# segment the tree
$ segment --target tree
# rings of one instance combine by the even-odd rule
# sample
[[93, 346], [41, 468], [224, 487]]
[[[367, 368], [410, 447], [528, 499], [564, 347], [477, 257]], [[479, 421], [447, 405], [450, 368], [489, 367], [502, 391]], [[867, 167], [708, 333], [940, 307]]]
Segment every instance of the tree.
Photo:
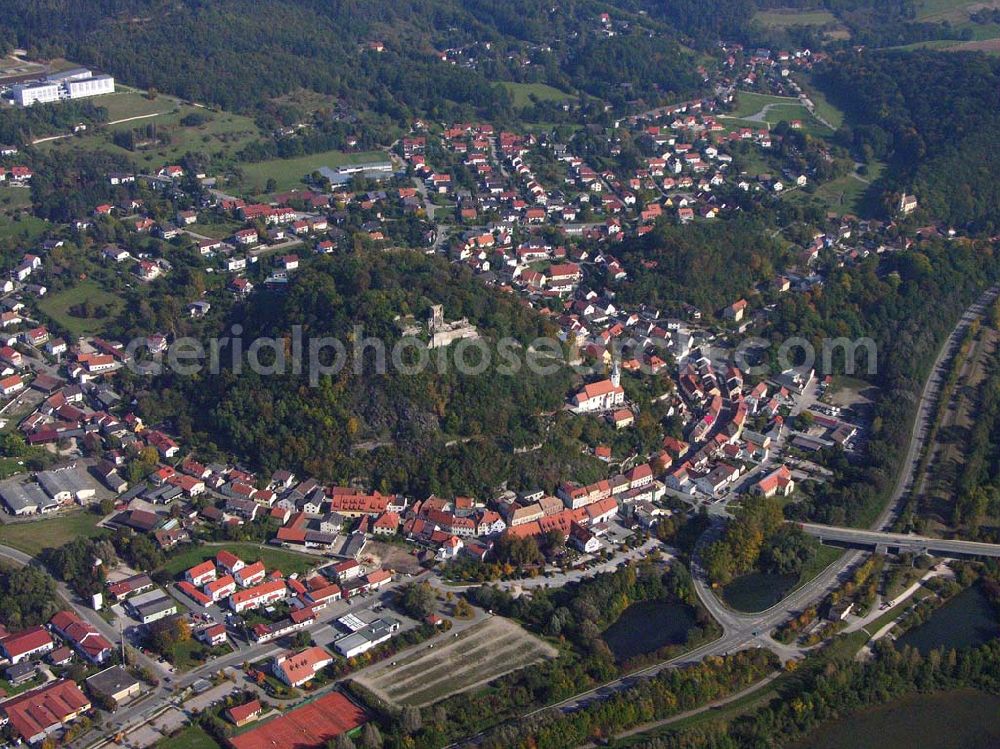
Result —
[[356, 745], [350, 736], [346, 732], [337, 735], [328, 745], [331, 749], [356, 749]]
[[0, 451], [4, 455], [10, 457], [22, 457], [26, 451], [27, 446], [23, 437], [18, 432], [9, 432], [0, 437]]
[[383, 743], [383, 738], [377, 726], [372, 722], [367, 722], [363, 728], [361, 736], [361, 744], [364, 749], [382, 749]]
[[459, 618], [468, 618], [472, 616], [473, 612], [472, 608], [465, 598], [459, 598], [455, 605], [455, 616]]
[[433, 613], [436, 599], [434, 589], [426, 582], [420, 583], [410, 583], [402, 587], [399, 592], [399, 603], [404, 612], [416, 619], [421, 620]]
[[401, 716], [401, 724], [404, 732], [408, 735], [412, 735], [418, 732], [422, 726], [422, 718], [419, 708], [412, 706], [408, 706], [403, 708]]

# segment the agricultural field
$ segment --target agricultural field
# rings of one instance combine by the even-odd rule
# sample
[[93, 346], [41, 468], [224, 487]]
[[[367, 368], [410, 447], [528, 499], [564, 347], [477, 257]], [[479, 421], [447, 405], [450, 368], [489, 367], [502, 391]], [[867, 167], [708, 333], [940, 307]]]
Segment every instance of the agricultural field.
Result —
[[232, 552], [248, 563], [256, 561], [263, 561], [268, 571], [278, 569], [286, 576], [296, 572], [302, 574], [324, 563], [324, 558], [312, 556], [278, 548], [265, 547], [250, 543], [220, 543], [190, 547], [171, 557], [161, 569], [174, 577], [187, 569], [207, 559], [211, 558], [220, 551], [224, 549]]
[[256, 163], [242, 164], [240, 168], [244, 176], [243, 183], [245, 189], [256, 194], [262, 193], [269, 179], [274, 179], [276, 191], [288, 190], [302, 185], [303, 178], [324, 166], [334, 168], [342, 165], [384, 159], [386, 154], [379, 152], [367, 152], [349, 153], [337, 150], [332, 150], [291, 159], [275, 159]]
[[768, 28], [781, 29], [798, 26], [817, 25], [824, 25], [838, 22], [836, 17], [828, 11], [819, 9], [786, 9], [778, 8], [759, 12], [754, 16], [754, 20]]
[[521, 83], [505, 82], [500, 84], [512, 94], [515, 107], [520, 108], [531, 105], [533, 97], [539, 101], [563, 101], [573, 97], [569, 94], [549, 85], [538, 83]]
[[[70, 288], [48, 294], [38, 300], [38, 307], [46, 315], [77, 338], [96, 334], [102, 331], [106, 325], [114, 319], [121, 310], [122, 300], [91, 280], [86, 280]], [[92, 316], [82, 316], [85, 311], [90, 312]]]
[[385, 661], [356, 677], [358, 682], [393, 704], [421, 706], [436, 702], [452, 694], [479, 687], [505, 674], [547, 659], [556, 658], [556, 648], [528, 633], [512, 621], [498, 617], [492, 617], [470, 628], [432, 649], [420, 649], [417, 653], [397, 659], [394, 664]]
[[971, 32], [971, 41], [959, 41], [955, 39], [938, 39], [914, 43], [894, 48], [901, 50], [926, 49], [936, 49], [950, 51], [979, 51], [991, 54], [1000, 54], [1000, 24], [986, 23], [976, 23], [971, 20], [971, 14], [977, 11], [1000, 8], [1000, 0], [919, 0], [917, 4], [917, 15], [915, 20], [919, 22], [934, 23], [947, 22], [954, 32]]
[[43, 549], [59, 547], [80, 536], [89, 537], [95, 536], [102, 530], [96, 526], [101, 517], [94, 513], [82, 509], [68, 511], [44, 519], [0, 524], [0, 544], [13, 547], [33, 556], [38, 555]]
[[947, 21], [954, 25], [959, 25], [968, 20], [971, 13], [979, 10], [1000, 7], [1000, 2], [992, 0], [918, 0], [916, 7], [917, 12], [916, 21], [927, 22]]

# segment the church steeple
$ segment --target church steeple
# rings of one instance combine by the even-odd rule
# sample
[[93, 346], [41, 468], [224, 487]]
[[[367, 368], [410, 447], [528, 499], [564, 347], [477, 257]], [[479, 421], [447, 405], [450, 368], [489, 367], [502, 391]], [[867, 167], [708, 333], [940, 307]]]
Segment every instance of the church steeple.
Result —
[[613, 362], [612, 372], [610, 378], [611, 382], [614, 387], [620, 387], [621, 374], [619, 361], [616, 357]]

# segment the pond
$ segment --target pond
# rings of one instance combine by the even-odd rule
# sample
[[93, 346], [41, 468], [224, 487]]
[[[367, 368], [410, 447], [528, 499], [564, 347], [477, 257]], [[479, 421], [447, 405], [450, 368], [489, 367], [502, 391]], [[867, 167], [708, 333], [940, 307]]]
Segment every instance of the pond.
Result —
[[961, 648], [978, 646], [1000, 635], [1000, 627], [995, 610], [980, 585], [973, 585], [957, 595], [931, 614], [927, 621], [903, 634], [896, 642], [897, 649], [907, 644], [925, 654], [936, 648]]
[[722, 597], [725, 603], [735, 610], [743, 612], [756, 612], [764, 610], [777, 603], [795, 586], [799, 579], [799, 574], [775, 574], [754, 572], [736, 578], [722, 589]]
[[886, 704], [847, 715], [822, 725], [804, 740], [790, 745], [793, 749], [988, 749], [1000, 746], [1000, 697], [971, 689], [963, 689], [929, 694], [912, 694]]
[[685, 604], [660, 601], [645, 601], [630, 605], [608, 629], [601, 635], [619, 662], [655, 651], [665, 646], [685, 643], [688, 632], [696, 623], [693, 609]]

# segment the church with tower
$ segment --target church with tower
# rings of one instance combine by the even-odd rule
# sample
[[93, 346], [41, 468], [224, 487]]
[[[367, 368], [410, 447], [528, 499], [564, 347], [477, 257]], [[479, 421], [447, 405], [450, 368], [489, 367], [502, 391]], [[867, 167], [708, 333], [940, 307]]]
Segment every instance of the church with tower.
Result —
[[616, 358], [613, 364], [612, 372], [610, 378], [586, 385], [571, 398], [571, 410], [576, 413], [590, 413], [608, 410], [622, 406], [625, 401], [625, 394], [621, 384], [621, 373], [619, 363]]

